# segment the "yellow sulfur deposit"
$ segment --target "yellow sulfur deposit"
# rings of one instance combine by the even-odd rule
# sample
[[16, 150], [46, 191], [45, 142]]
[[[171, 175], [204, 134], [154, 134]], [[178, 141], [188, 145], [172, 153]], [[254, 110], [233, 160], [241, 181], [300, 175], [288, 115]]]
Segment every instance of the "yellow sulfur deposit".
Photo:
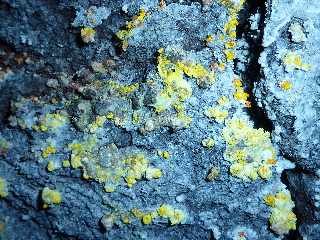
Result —
[[133, 17], [131, 21], [127, 23], [127, 24], [124, 28], [124, 29], [117, 32], [116, 35], [118, 38], [118, 39], [122, 41], [122, 46], [123, 50], [126, 50], [128, 46], [128, 41], [131, 36], [132, 36], [134, 29], [138, 27], [144, 22], [146, 15], [146, 13], [144, 9], [141, 9], [137, 15]]
[[6, 180], [4, 178], [0, 177], [0, 198], [4, 198], [8, 196], [8, 188]]
[[307, 71], [310, 70], [311, 66], [312, 65], [303, 63], [301, 56], [297, 53], [293, 51], [288, 51], [284, 57], [283, 60], [283, 62], [285, 66], [288, 71], [292, 71], [295, 69]]
[[263, 179], [269, 179], [272, 175], [271, 167], [276, 163], [275, 159], [276, 153], [270, 141], [270, 134], [262, 129], [254, 129], [250, 123], [246, 120], [235, 118], [226, 121], [226, 126], [223, 130], [222, 136], [226, 143], [226, 149], [224, 155], [225, 159], [231, 162], [230, 171], [231, 175], [246, 180], [255, 180], [259, 177]]
[[205, 115], [210, 118], [214, 118], [217, 122], [221, 123], [225, 121], [224, 120], [228, 117], [228, 113], [229, 114], [227, 110], [222, 110], [221, 108], [217, 107], [213, 107], [211, 108], [210, 108], [205, 111]]
[[94, 42], [95, 40], [95, 36], [96, 32], [93, 28], [87, 27], [81, 29], [81, 35], [83, 42], [88, 43]]
[[296, 223], [297, 219], [295, 215], [292, 211], [294, 207], [294, 203], [291, 199], [290, 191], [284, 190], [276, 193], [275, 195], [269, 194], [264, 197], [264, 200], [267, 205], [271, 207], [271, 214], [269, 220], [271, 227], [271, 229], [279, 235], [288, 234], [290, 230], [295, 230], [296, 228]]
[[51, 205], [54, 204], [60, 204], [62, 199], [61, 194], [60, 192], [55, 190], [51, 190], [50, 188], [46, 187], [42, 190], [42, 192], [41, 196], [44, 204], [43, 207], [46, 208]]

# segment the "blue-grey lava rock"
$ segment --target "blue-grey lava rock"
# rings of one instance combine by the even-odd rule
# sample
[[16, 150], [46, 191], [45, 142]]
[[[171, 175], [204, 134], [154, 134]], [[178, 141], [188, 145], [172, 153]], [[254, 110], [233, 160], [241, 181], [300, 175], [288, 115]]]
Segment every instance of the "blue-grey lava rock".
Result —
[[[0, 3], [0, 137], [0, 239], [221, 239], [258, 240], [287, 239], [298, 234], [309, 239], [317, 239], [319, 231], [319, 119], [319, 59], [317, 42], [320, 35], [318, 13], [320, 9], [316, 1], [285, 1], [268, 1], [266, 17], [262, 11], [254, 13], [255, 3], [235, 0], [207, 1], [106, 0], [100, 1], [23, 1], [5, 0]], [[257, 48], [251, 50], [245, 31], [250, 29], [246, 22], [251, 23], [251, 29], [257, 32], [264, 48], [259, 60], [264, 79], [255, 83], [254, 95], [250, 96], [252, 84], [245, 81], [251, 55], [258, 56]], [[267, 119], [252, 118], [253, 111], [264, 111], [275, 128], [272, 132], [254, 127]], [[94, 34], [94, 41], [87, 43], [82, 40], [85, 34]], [[250, 98], [259, 104], [251, 105]], [[285, 168], [287, 179], [282, 178]], [[310, 9], [303, 7], [308, 2]]]

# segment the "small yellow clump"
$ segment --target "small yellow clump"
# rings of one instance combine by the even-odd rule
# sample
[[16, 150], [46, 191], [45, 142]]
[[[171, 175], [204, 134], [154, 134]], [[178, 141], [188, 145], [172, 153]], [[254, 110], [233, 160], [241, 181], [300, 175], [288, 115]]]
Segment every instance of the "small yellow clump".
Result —
[[233, 81], [233, 84], [235, 88], [239, 88], [243, 86], [241, 80], [237, 78]]
[[47, 165], [47, 169], [50, 173], [51, 172], [55, 170], [59, 168], [58, 167], [56, 163], [50, 160]]
[[136, 208], [133, 208], [131, 211], [131, 212], [133, 215], [135, 217], [139, 219], [142, 219], [144, 215], [144, 213], [140, 210]]
[[146, 213], [145, 213], [140, 210], [136, 208], [131, 209], [131, 214], [135, 217], [139, 219], [143, 224], [147, 225], [152, 223], [154, 219], [155, 219], [159, 217], [164, 218], [169, 220], [171, 225], [174, 225], [179, 224], [184, 222], [186, 218], [186, 215], [184, 211], [175, 208], [170, 205], [166, 204], [162, 204], [160, 207], [153, 211]]
[[134, 111], [132, 115], [132, 120], [133, 124], [139, 124], [141, 121], [141, 113], [138, 111]]
[[67, 116], [64, 115], [59, 113], [48, 113], [39, 118], [39, 125], [33, 127], [35, 130], [44, 132], [57, 130], [58, 129], [68, 123], [68, 119]]
[[97, 116], [94, 122], [90, 124], [89, 123], [88, 129], [90, 133], [94, 133], [99, 129], [97, 128], [102, 128], [107, 119], [107, 116]]
[[285, 80], [281, 82], [280, 81], [279, 87], [280, 85], [280, 88], [286, 91], [290, 90], [292, 87], [293, 86], [292, 82], [288, 81], [289, 80]]
[[242, 83], [240, 79], [235, 79], [233, 82], [233, 84], [235, 88], [236, 91], [234, 93], [234, 99], [243, 103], [245, 106], [250, 107], [251, 105], [249, 101], [247, 100], [249, 96], [249, 94], [248, 93], [244, 91]]
[[270, 159], [275, 159], [276, 153], [270, 141], [270, 134], [262, 129], [254, 129], [248, 121], [235, 118], [226, 122], [226, 126], [223, 130], [222, 136], [226, 143], [226, 149], [224, 155], [225, 159], [231, 162], [230, 171], [231, 175], [235, 176], [244, 180], [255, 180], [259, 177], [263, 179], [269, 179], [272, 175], [271, 166], [275, 165], [276, 161]]
[[191, 77], [197, 79], [197, 84], [200, 86], [212, 85], [213, 84], [215, 80], [215, 76], [213, 72], [211, 71], [209, 72], [204, 66], [200, 64], [188, 63], [178, 62], [177, 65], [180, 69], [182, 69], [185, 74], [189, 77]]
[[286, 68], [288, 71], [292, 71], [295, 69], [307, 71], [310, 70], [311, 66], [310, 64], [304, 64], [300, 55], [293, 51], [288, 51], [283, 60], [284, 63]]
[[192, 89], [190, 84], [183, 78], [184, 74], [183, 70], [176, 65], [171, 62], [164, 54], [164, 49], [160, 49], [158, 59], [158, 71], [160, 76], [163, 80], [164, 88], [156, 98], [156, 102], [154, 105], [156, 112], [162, 112], [166, 110], [172, 106], [183, 102], [192, 95]]
[[[220, 3], [226, 7], [229, 11], [231, 16], [236, 16], [237, 14], [241, 9], [245, 2], [245, 0], [219, 0]], [[233, 19], [232, 17], [231, 21]]]
[[208, 181], [212, 181], [216, 179], [219, 175], [220, 174], [220, 170], [219, 167], [214, 166], [212, 167], [211, 167], [208, 174], [206, 178]]
[[158, 155], [162, 157], [167, 160], [170, 158], [170, 154], [169, 151], [164, 151], [158, 150]]
[[128, 215], [125, 215], [121, 216], [121, 221], [125, 224], [130, 224], [131, 223], [130, 219]]
[[242, 88], [240, 89], [241, 88], [237, 89], [235, 93], [234, 94], [234, 98], [239, 101], [247, 101], [247, 100], [249, 96], [249, 94], [245, 92]]
[[108, 114], [107, 112], [106, 118], [109, 120], [113, 120], [114, 118], [114, 113], [113, 112], [109, 112]]
[[142, 153], [138, 153], [131, 155], [126, 155], [124, 158], [118, 151], [116, 145], [112, 144], [106, 146], [109, 152], [106, 157], [110, 159], [111, 164], [107, 166], [102, 164], [101, 156], [97, 156], [93, 154], [93, 149], [95, 148], [97, 139], [96, 136], [90, 136], [88, 139], [81, 143], [75, 143], [69, 144], [69, 148], [72, 152], [71, 157], [71, 166], [74, 168], [82, 168], [83, 172], [82, 177], [87, 180], [92, 179], [105, 184], [105, 192], [114, 192], [123, 178], [130, 189], [139, 180], [143, 178], [150, 180], [159, 178], [163, 175], [160, 169], [149, 166], [149, 161]]
[[158, 217], [158, 215], [157, 211], [152, 211], [154, 212], [145, 213], [147, 214], [141, 213], [143, 214], [141, 219], [143, 224], [147, 225], [152, 223], [153, 220]]
[[141, 9], [137, 15], [133, 17], [131, 21], [127, 23], [127, 24], [124, 29], [117, 32], [116, 35], [118, 39], [122, 41], [122, 46], [123, 50], [126, 50], [128, 46], [128, 42], [129, 38], [133, 35], [134, 29], [135, 29], [141, 25], [144, 21], [147, 14], [144, 9]]
[[225, 43], [225, 48], [231, 49], [229, 48], [235, 48], [236, 46], [236, 41], [232, 40]]
[[229, 35], [236, 30], [236, 26], [237, 27], [239, 23], [237, 19], [237, 16], [232, 16], [229, 21], [225, 24], [224, 28], [224, 32]]
[[160, 206], [157, 211], [159, 216], [164, 218], [168, 218], [171, 224], [171, 225], [175, 225], [181, 223], [186, 219], [186, 215], [184, 211], [177, 209], [173, 208], [172, 206], [167, 204], [164, 204]]
[[213, 138], [209, 137], [204, 139], [203, 139], [201, 143], [203, 147], [205, 147], [209, 149], [211, 149], [215, 144], [215, 142]]
[[84, 150], [82, 148], [81, 144], [77, 143], [76, 143], [69, 145], [69, 149], [73, 150], [72, 151], [71, 160], [71, 164], [72, 168], [76, 169], [77, 168], [81, 167], [82, 165], [81, 161], [83, 152]]
[[96, 144], [96, 138], [93, 137], [88, 139], [82, 143], [75, 143], [69, 144], [68, 148], [72, 151], [71, 158], [70, 163], [71, 161], [71, 167], [75, 169], [83, 166], [82, 161], [84, 159], [85, 159], [87, 154], [89, 154]]
[[41, 195], [43, 203], [43, 208], [48, 208], [50, 205], [55, 204], [60, 204], [62, 200], [61, 194], [60, 192], [55, 190], [51, 190], [50, 188], [46, 187], [42, 190], [42, 195]]
[[225, 96], [221, 96], [223, 97], [220, 97], [217, 101], [220, 106], [223, 106], [229, 103], [229, 99]]
[[162, 170], [158, 168], [148, 167], [146, 170], [145, 175], [146, 179], [150, 180], [151, 179], [157, 179], [161, 177], [162, 175]]
[[45, 148], [42, 152], [42, 156], [43, 158], [47, 158], [50, 156], [48, 155], [54, 154], [58, 151], [57, 150], [54, 146], [49, 146]]
[[174, 127], [181, 128], [185, 128], [190, 127], [190, 125], [192, 122], [192, 118], [186, 114], [184, 110], [182, 111], [178, 111], [175, 117], [176, 118], [173, 118], [171, 122]]
[[265, 164], [263, 165], [261, 165], [258, 169], [258, 175], [263, 179], [270, 179], [272, 175], [272, 172], [269, 165]]
[[107, 82], [111, 88], [112, 89], [122, 96], [127, 96], [135, 92], [139, 87], [139, 83], [135, 83], [127, 85], [123, 85], [111, 80]]
[[[156, 102], [154, 105], [156, 112], [160, 113], [174, 106], [180, 105], [184, 103], [187, 99], [191, 97], [192, 93], [192, 89], [191, 84], [183, 77], [186, 75], [197, 80], [197, 84], [202, 87], [205, 87], [212, 84], [215, 79], [213, 71], [209, 71], [203, 66], [201, 64], [182, 61], [177, 61], [173, 62], [165, 55], [163, 47], [159, 51], [158, 62], [158, 72], [160, 76], [163, 81], [164, 87], [160, 93], [156, 97]], [[180, 117], [183, 121], [187, 121], [189, 119], [184, 118], [184, 112], [180, 111]]]
[[88, 43], [94, 42], [95, 40], [95, 36], [96, 32], [93, 28], [87, 27], [81, 29], [81, 37], [83, 41], [83, 42]]
[[162, 173], [161, 169], [150, 167], [149, 168], [149, 163], [148, 159], [145, 158], [143, 154], [136, 154], [129, 157], [124, 160], [123, 161], [126, 167], [125, 180], [126, 182], [128, 187], [132, 187], [134, 184], [144, 176], [148, 179], [156, 179], [161, 177]]
[[114, 192], [116, 190], [116, 186], [114, 185], [108, 184], [106, 183], [104, 187], [105, 192], [110, 193]]
[[148, 167], [149, 161], [145, 158], [143, 154], [137, 154], [129, 157], [123, 161], [128, 167], [128, 169], [125, 178], [128, 187], [132, 187], [136, 182], [142, 178], [146, 171]]
[[208, 44], [212, 42], [213, 42], [214, 38], [213, 35], [209, 34], [209, 36], [208, 34], [205, 40], [206, 44]]
[[147, 214], [143, 216], [142, 220], [143, 224], [148, 225], [146, 224], [151, 224], [153, 220], [152, 216], [150, 215], [152, 214]]
[[224, 53], [227, 61], [233, 61], [235, 58], [235, 52], [234, 52], [230, 50], [224, 50]]
[[205, 111], [205, 115], [210, 118], [214, 118], [217, 122], [221, 123], [225, 121], [224, 120], [228, 117], [228, 113], [229, 114], [227, 110], [221, 110], [220, 108], [216, 107], [212, 107], [210, 108]]
[[225, 69], [225, 64], [226, 63], [222, 62], [218, 64], [218, 69], [219, 67], [220, 71], [224, 71]]
[[0, 198], [4, 198], [8, 196], [8, 186], [6, 180], [4, 178], [0, 177]]
[[277, 192], [275, 195], [269, 194], [264, 197], [264, 199], [265, 203], [272, 208], [271, 213], [271, 217], [270, 215], [269, 221], [271, 225], [271, 229], [279, 235], [288, 234], [290, 230], [295, 230], [296, 228], [296, 223], [297, 219], [295, 215], [292, 211], [294, 207], [294, 203], [291, 199], [291, 196], [289, 191], [285, 190]]
[[71, 165], [69, 160], [63, 160], [62, 163], [63, 167], [66, 168], [70, 167]]

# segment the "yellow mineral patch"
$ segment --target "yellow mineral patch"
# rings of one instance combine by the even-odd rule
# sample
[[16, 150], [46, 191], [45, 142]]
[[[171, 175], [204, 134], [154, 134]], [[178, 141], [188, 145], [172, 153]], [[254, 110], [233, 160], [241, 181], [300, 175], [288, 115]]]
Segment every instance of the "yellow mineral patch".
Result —
[[132, 215], [140, 220], [144, 225], [152, 224], [153, 220], [157, 218], [169, 219], [168, 220], [172, 226], [173, 225], [174, 225], [182, 223], [186, 220], [186, 213], [182, 210], [175, 208], [172, 206], [168, 204], [162, 204], [160, 207], [153, 211], [144, 213], [144, 212], [136, 208], [132, 209], [131, 211]]
[[231, 50], [224, 50], [224, 53], [227, 61], [233, 61], [235, 57], [235, 52]]
[[158, 209], [158, 215], [161, 217], [169, 219], [171, 225], [175, 225], [181, 223], [186, 219], [186, 215], [184, 211], [175, 208], [170, 205], [166, 204], [162, 204]]
[[208, 71], [205, 67], [197, 63], [193, 63], [181, 61], [172, 62], [164, 53], [164, 49], [160, 49], [158, 59], [158, 72], [163, 81], [164, 88], [158, 95], [156, 98], [156, 102], [154, 105], [156, 112], [160, 113], [172, 107], [177, 105], [181, 105], [185, 100], [191, 97], [192, 93], [192, 89], [191, 84], [183, 76], [186, 75], [197, 80], [197, 84], [202, 86], [211, 85], [214, 81], [214, 74], [212, 71]]
[[158, 150], [158, 152], [157, 152], [159, 156], [160, 156], [167, 160], [170, 158], [170, 154], [169, 151], [164, 151]]
[[150, 180], [151, 179], [157, 179], [161, 177], [162, 175], [162, 170], [158, 168], [148, 167], [146, 170], [145, 175], [146, 179]]
[[95, 40], [95, 36], [96, 32], [93, 28], [87, 27], [81, 29], [81, 35], [83, 42], [88, 43], [94, 42]]
[[138, 180], [145, 179], [149, 180], [159, 178], [163, 175], [161, 169], [149, 166], [149, 160], [141, 153], [132, 154], [124, 156], [118, 152], [116, 145], [112, 144], [107, 146], [109, 154], [108, 156], [110, 163], [109, 167], [102, 164], [103, 159], [97, 155], [93, 154], [97, 139], [96, 136], [92, 136], [82, 143], [73, 143], [68, 146], [71, 151], [71, 166], [74, 168], [81, 168], [83, 172], [83, 179], [92, 179], [105, 184], [105, 191], [110, 193], [115, 191], [118, 185], [121, 184], [122, 179], [124, 179], [128, 187], [132, 187]]
[[226, 126], [223, 130], [222, 136], [226, 143], [226, 149], [224, 155], [225, 159], [231, 162], [230, 171], [231, 175], [246, 180], [255, 180], [259, 177], [263, 179], [267, 179], [271, 178], [272, 174], [271, 168], [274, 163], [270, 164], [270, 159], [275, 159], [276, 152], [270, 141], [270, 134], [262, 129], [254, 129], [250, 123], [246, 120], [235, 118], [226, 121]]
[[137, 154], [129, 157], [124, 160], [123, 161], [127, 167], [126, 172], [125, 180], [126, 180], [128, 187], [132, 187], [137, 181], [138, 180], [142, 179], [148, 168], [149, 162], [144, 156], [143, 154]]
[[69, 122], [68, 118], [65, 114], [55, 113], [48, 113], [43, 116], [40, 117], [39, 121], [39, 125], [32, 126], [35, 130], [45, 132], [50, 131], [54, 131], [64, 126]]
[[213, 138], [209, 137], [204, 139], [203, 139], [201, 143], [202, 145], [203, 146], [209, 149], [211, 149], [215, 144], [215, 142]]
[[284, 57], [283, 60], [283, 62], [285, 66], [288, 71], [292, 71], [295, 69], [307, 71], [310, 70], [311, 66], [312, 65], [303, 63], [301, 56], [297, 53], [293, 51], [288, 51]]
[[0, 198], [4, 198], [8, 196], [8, 186], [6, 180], [4, 178], [0, 177]]
[[63, 160], [62, 164], [64, 168], [67, 168], [71, 166], [70, 161], [68, 160]]
[[142, 220], [143, 224], [148, 225], [146, 224], [151, 224], [153, 219], [152, 218], [151, 214], [147, 214], [143, 216]]
[[52, 161], [49, 161], [47, 165], [47, 169], [50, 173], [51, 172], [55, 170], [59, 168], [58, 167], [56, 163]]
[[215, 76], [213, 71], [208, 71], [204, 66], [200, 64], [188, 63], [184, 63], [180, 61], [177, 64], [178, 67], [183, 70], [184, 73], [189, 77], [195, 78], [197, 80], [197, 84], [202, 87], [202, 86], [211, 85], [213, 84], [215, 80]]
[[104, 124], [107, 119], [107, 116], [97, 116], [94, 122], [90, 124], [89, 123], [88, 130], [90, 133], [94, 133], [99, 129], [97, 128], [102, 128]]
[[207, 35], [206, 39], [205, 40], [206, 43], [208, 44], [212, 42], [213, 42], [214, 38], [213, 35]]
[[57, 152], [56, 148], [54, 146], [49, 146], [45, 148], [42, 152], [42, 156], [43, 158], [47, 158], [50, 156], [48, 155], [54, 154]]
[[229, 99], [225, 96], [221, 96], [223, 97], [220, 97], [217, 101], [220, 106], [223, 106], [229, 103]]
[[236, 100], [244, 104], [244, 106], [249, 107], [251, 107], [251, 103], [248, 101], [249, 95], [246, 91], [245, 93], [241, 80], [239, 79], [235, 79], [233, 82], [234, 88], [235, 86], [235, 91], [233, 95], [235, 100]]
[[43, 207], [46, 208], [52, 204], [60, 204], [62, 199], [61, 194], [60, 192], [55, 190], [51, 190], [50, 188], [46, 187], [42, 190], [42, 192], [41, 196], [44, 204]]
[[224, 110], [219, 107], [212, 107], [210, 108], [205, 111], [205, 115], [210, 118], [214, 118], [217, 122], [221, 123], [225, 121], [224, 120], [228, 117], [228, 113], [229, 114], [227, 110]]
[[279, 83], [280, 88], [286, 91], [290, 90], [291, 89], [293, 85], [292, 82], [289, 81], [289, 80], [285, 80]]
[[269, 220], [271, 227], [271, 229], [279, 235], [288, 234], [290, 230], [295, 230], [296, 228], [296, 223], [297, 219], [295, 214], [291, 211], [294, 207], [294, 203], [291, 199], [290, 191], [284, 190], [276, 193], [275, 195], [269, 194], [264, 197], [264, 200], [267, 205], [271, 207], [271, 214]]
[[120, 95], [123, 96], [127, 96], [135, 92], [139, 87], [139, 83], [135, 83], [127, 85], [124, 85], [114, 81], [109, 80], [111, 81], [108, 81], [108, 85], [115, 91]]
[[122, 46], [123, 50], [126, 50], [128, 46], [128, 42], [129, 38], [133, 35], [134, 28], [135, 29], [141, 25], [142, 25], [144, 21], [147, 14], [144, 9], [141, 9], [137, 15], [133, 17], [131, 21], [130, 20], [124, 28], [124, 29], [117, 32], [116, 35], [118, 38], [118, 39], [122, 41]]
[[206, 178], [208, 181], [212, 181], [216, 179], [219, 175], [220, 174], [220, 170], [219, 167], [214, 166], [212, 167], [211, 167], [208, 174]]
[[228, 8], [229, 11], [231, 15], [235, 15], [236, 14], [240, 11], [243, 6], [245, 2], [245, 0], [239, 0], [241, 1], [235, 0], [219, 0], [219, 2], [227, 8]]

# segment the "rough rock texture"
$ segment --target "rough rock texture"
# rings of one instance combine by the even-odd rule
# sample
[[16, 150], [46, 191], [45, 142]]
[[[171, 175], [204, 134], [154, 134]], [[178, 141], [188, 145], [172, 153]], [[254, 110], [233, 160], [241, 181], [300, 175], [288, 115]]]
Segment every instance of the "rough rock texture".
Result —
[[[259, 60], [262, 68], [263, 78], [255, 87], [255, 94], [261, 107], [265, 110], [275, 129], [273, 133], [274, 142], [279, 146], [282, 155], [296, 164], [296, 170], [286, 172], [287, 181], [296, 201], [297, 212], [300, 217], [300, 233], [303, 239], [319, 239], [319, 220], [318, 191], [319, 178], [320, 156], [319, 146], [320, 136], [319, 126], [320, 122], [319, 116], [320, 112], [319, 103], [320, 92], [319, 71], [320, 63], [319, 50], [319, 21], [320, 5], [318, 1], [272, 1], [265, 23], [263, 43], [264, 49]], [[285, 60], [287, 53], [293, 53], [297, 56], [294, 64], [287, 64]], [[292, 84], [291, 89], [281, 91], [281, 81], [289, 80]]]
[[[243, 1], [158, 1], [154, 0], [120, 1], [21, 1], [5, 0], [0, 3], [0, 121], [0, 238], [7, 239], [94, 239], [289, 239], [295, 237], [317, 240], [320, 233], [319, 212], [319, 122], [319, 55], [315, 54], [319, 37], [319, 4], [315, 1], [270, 1], [258, 4], [248, 0], [243, 6]], [[81, 38], [83, 28], [91, 28], [95, 41], [86, 45]], [[295, 203], [295, 210], [291, 199], [287, 186]], [[44, 195], [43, 188], [50, 191]]]

